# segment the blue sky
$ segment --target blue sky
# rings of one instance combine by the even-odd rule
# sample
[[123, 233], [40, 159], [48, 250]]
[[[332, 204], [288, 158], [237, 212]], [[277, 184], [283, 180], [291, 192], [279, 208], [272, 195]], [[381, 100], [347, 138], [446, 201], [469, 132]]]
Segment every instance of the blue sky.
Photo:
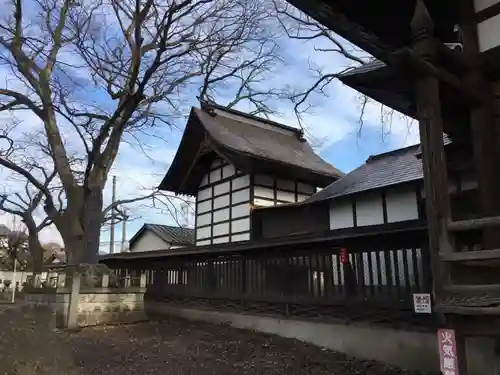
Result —
[[[400, 148], [418, 141], [418, 125], [397, 114], [393, 116], [392, 121], [381, 121], [380, 105], [372, 101], [366, 108], [362, 130], [359, 134], [360, 97], [355, 91], [343, 85], [338, 81], [334, 81], [325, 89], [325, 95], [313, 94], [307, 103], [313, 107], [302, 119], [310, 140], [317, 151], [323, 158], [343, 171], [348, 172], [365, 162], [368, 156]], [[196, 106], [198, 93], [194, 85], [192, 90], [183, 93], [183, 113], [176, 120], [174, 129], [164, 126], [151, 129], [150, 133], [126, 137], [110, 175], [116, 175], [118, 182], [118, 198], [130, 198], [146, 193], [159, 184], [176, 152], [190, 106]], [[318, 51], [317, 48], [328, 48], [331, 42], [325, 40], [301, 41], [284, 38], [278, 41], [286, 65], [268, 76], [262, 84], [268, 87], [282, 88], [288, 86], [300, 91], [309, 88], [315, 80], [315, 76], [311, 68], [328, 73], [338, 72], [353, 64], [336, 53]], [[131, 237], [143, 223], [175, 224], [166, 209], [155, 209], [138, 204], [129, 208], [135, 219], [127, 225], [127, 238]], [[272, 101], [273, 106], [281, 114], [273, 117], [273, 120], [292, 126], [299, 126], [290, 101]], [[85, 87], [76, 93], [81, 97], [100, 103], [110, 103], [107, 98], [91, 87]], [[57, 230], [50, 228], [41, 235], [43, 241], [60, 241]], [[111, 199], [111, 176], [105, 190], [105, 200], [109, 203]], [[227, 98], [220, 95], [217, 99], [221, 105], [231, 98], [231, 93], [223, 92]], [[106, 243], [110, 234], [105, 230], [102, 235], [103, 249], [107, 247]], [[0, 214], [0, 223], [13, 223], [11, 218]], [[10, 73], [0, 66], [0, 80]], [[237, 108], [243, 111], [251, 110], [247, 104], [242, 103]], [[34, 123], [33, 117], [28, 114], [24, 118], [27, 122]], [[117, 226], [117, 239], [121, 238], [121, 227]], [[74, 72], [84, 80], [86, 75], [81, 72]], [[69, 135], [67, 140], [70, 145], [73, 141]]]

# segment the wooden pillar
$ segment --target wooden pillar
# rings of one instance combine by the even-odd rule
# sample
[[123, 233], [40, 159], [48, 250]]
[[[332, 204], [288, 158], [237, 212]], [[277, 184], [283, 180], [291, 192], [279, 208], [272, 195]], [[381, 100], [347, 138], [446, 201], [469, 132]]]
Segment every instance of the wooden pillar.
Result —
[[210, 259], [208, 260], [207, 261], [207, 275], [208, 283], [207, 281], [208, 286], [208, 290], [209, 292], [213, 292], [215, 291], [217, 287], [213, 261], [214, 260]]
[[244, 255], [240, 255], [240, 271], [239, 269], [240, 277], [240, 293], [243, 299], [247, 292], [247, 263], [246, 259], [247, 259]]
[[[443, 123], [438, 79], [425, 73], [417, 78], [415, 88], [422, 153], [429, 242], [429, 253], [432, 272], [435, 305], [440, 306], [443, 295], [443, 286], [449, 282], [449, 273], [446, 265], [440, 261], [439, 253], [449, 253], [454, 251], [453, 243], [448, 230], [448, 224], [451, 218], [450, 209], [449, 184], [443, 138]], [[431, 63], [435, 62], [436, 50], [434, 39], [434, 24], [422, 0], [417, 0], [415, 13], [411, 23], [414, 41], [414, 50], [421, 58]], [[459, 374], [466, 374], [466, 362], [465, 353], [459, 358]], [[457, 348], [464, 349], [465, 341], [460, 331], [456, 329]], [[441, 324], [446, 325], [446, 316], [440, 315]]]
[[[479, 44], [476, 25], [473, 18], [475, 12], [473, 0], [460, 0], [460, 13], [463, 42], [463, 57], [468, 60], [470, 66], [475, 67], [466, 79], [471, 86], [482, 92], [487, 94], [488, 101], [475, 106], [471, 109], [470, 122], [471, 137], [473, 146], [475, 171], [479, 190], [479, 203], [482, 216], [496, 216], [500, 215], [499, 185], [497, 139], [495, 129], [495, 123], [492, 88], [479, 71]], [[487, 249], [498, 248], [500, 244], [500, 232], [497, 227], [483, 230], [483, 247]]]
[[[415, 92], [417, 106], [422, 154], [426, 205], [429, 239], [430, 258], [433, 276], [434, 295], [435, 301], [439, 304], [442, 293], [442, 285], [447, 282], [448, 275], [444, 271], [444, 267], [439, 260], [439, 253], [453, 252], [452, 244], [448, 233], [447, 226], [450, 216], [450, 204], [446, 163], [443, 138], [443, 124], [439, 91], [439, 83], [435, 77], [424, 73], [416, 79]], [[414, 39], [414, 50], [421, 58], [430, 62], [434, 60], [436, 53], [434, 41], [434, 24], [422, 0], [417, 0], [415, 12], [411, 25]]]

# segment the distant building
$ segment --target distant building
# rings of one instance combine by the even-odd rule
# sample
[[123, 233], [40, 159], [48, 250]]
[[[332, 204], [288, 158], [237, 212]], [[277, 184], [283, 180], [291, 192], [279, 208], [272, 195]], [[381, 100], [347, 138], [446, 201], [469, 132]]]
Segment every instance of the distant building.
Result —
[[185, 228], [173, 226], [154, 224], [144, 224], [138, 232], [133, 236], [129, 242], [129, 252], [139, 252], [159, 250], [165, 250], [179, 248], [194, 245], [194, 230], [189, 228]]

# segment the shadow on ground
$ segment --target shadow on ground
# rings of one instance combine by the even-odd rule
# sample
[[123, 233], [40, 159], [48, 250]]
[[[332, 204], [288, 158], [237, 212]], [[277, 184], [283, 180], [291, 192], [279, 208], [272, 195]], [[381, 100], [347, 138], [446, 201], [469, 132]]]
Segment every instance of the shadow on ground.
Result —
[[391, 375], [416, 374], [384, 366], [376, 362], [358, 360], [294, 340], [229, 327], [193, 322], [176, 318], [169, 318], [162, 321], [123, 326], [113, 326], [89, 328], [74, 332], [62, 331], [55, 328], [55, 319], [48, 310], [33, 310], [12, 306], [0, 306], [0, 375], [72, 375], [76, 374], [131, 375], [230, 374], [320, 374], [343, 375], [365, 374], [370, 375]]

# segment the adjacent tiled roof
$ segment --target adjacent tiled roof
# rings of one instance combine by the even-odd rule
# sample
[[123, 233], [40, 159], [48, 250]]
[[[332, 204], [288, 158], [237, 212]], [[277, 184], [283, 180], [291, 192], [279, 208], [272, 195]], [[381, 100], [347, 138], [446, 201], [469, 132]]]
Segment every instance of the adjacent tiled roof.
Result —
[[[239, 169], [247, 173], [262, 173], [272, 174], [282, 178], [294, 177], [307, 183], [313, 183], [319, 186], [326, 186], [341, 177], [343, 173], [317, 155], [304, 138], [301, 130], [234, 110], [212, 104], [203, 103], [202, 109], [194, 108], [192, 110], [178, 150], [169, 170], [160, 185], [160, 189], [172, 191], [179, 194], [194, 195], [207, 168], [201, 165], [201, 160], [213, 151], [233, 164]], [[204, 147], [203, 151], [199, 150]]]
[[130, 243], [130, 247], [132, 246], [133, 242], [135, 242], [144, 231], [149, 230], [166, 242], [176, 245], [189, 245], [194, 243], [194, 229], [181, 227], [164, 225], [156, 224], [144, 224], [142, 228], [131, 238]]
[[417, 157], [420, 147], [419, 145], [412, 146], [381, 154], [369, 157], [365, 164], [354, 170], [322, 190], [303, 202], [307, 203], [321, 201], [360, 192], [417, 180], [423, 179], [422, 161]]

